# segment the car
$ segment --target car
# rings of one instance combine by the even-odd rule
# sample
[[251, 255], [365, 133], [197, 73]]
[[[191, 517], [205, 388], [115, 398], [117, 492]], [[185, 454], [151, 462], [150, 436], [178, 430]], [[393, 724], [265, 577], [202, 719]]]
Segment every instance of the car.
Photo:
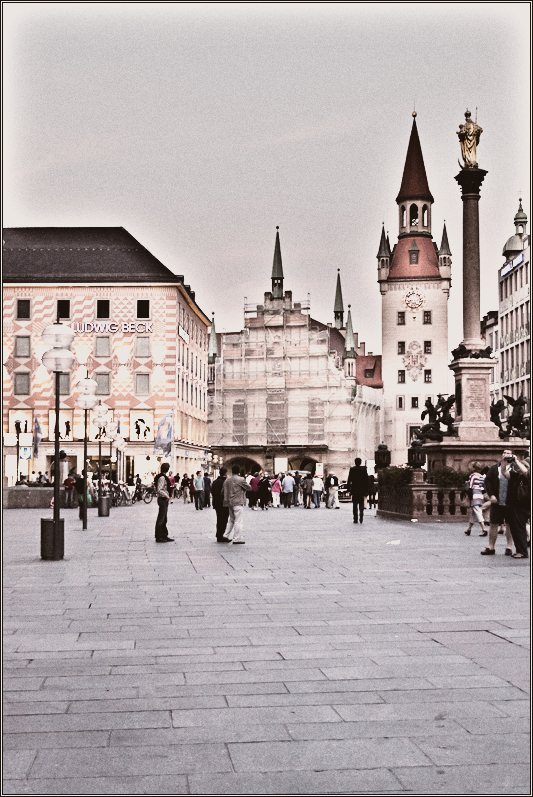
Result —
[[342, 482], [339, 486], [339, 490], [338, 495], [339, 501], [348, 502], [352, 500], [351, 494], [347, 487], [347, 482]]

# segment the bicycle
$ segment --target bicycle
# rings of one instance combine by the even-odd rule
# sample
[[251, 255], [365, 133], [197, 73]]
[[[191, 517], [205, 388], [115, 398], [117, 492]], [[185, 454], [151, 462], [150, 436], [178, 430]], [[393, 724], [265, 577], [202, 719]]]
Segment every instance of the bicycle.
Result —
[[151, 485], [146, 488], [146, 489], [143, 495], [143, 501], [147, 504], [151, 503], [156, 493], [155, 490], [155, 486]]

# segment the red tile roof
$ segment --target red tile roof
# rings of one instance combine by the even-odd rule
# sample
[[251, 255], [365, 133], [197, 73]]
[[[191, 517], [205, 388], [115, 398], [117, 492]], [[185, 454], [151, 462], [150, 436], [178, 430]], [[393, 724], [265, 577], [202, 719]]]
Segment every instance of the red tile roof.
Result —
[[[389, 278], [394, 278], [439, 277], [438, 258], [433, 241], [428, 237], [406, 237], [400, 239], [394, 249], [389, 276]], [[410, 264], [409, 250], [414, 240], [419, 248], [418, 260], [418, 264]]]
[[[373, 388], [383, 388], [382, 373], [382, 356], [370, 354], [368, 355], [356, 357], [356, 376], [357, 384], [366, 385]], [[373, 377], [371, 378], [365, 377], [365, 370], [369, 370], [373, 369]]]

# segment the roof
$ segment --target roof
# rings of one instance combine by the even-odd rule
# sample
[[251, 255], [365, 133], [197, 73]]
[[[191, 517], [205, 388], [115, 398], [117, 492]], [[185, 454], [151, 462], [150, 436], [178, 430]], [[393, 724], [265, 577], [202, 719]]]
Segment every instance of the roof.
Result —
[[[383, 388], [382, 373], [382, 355], [360, 355], [356, 360], [356, 378], [357, 384], [361, 384], [374, 388]], [[364, 377], [365, 371], [372, 369], [373, 373], [373, 377]]]
[[271, 279], [283, 279], [283, 272], [280, 246], [279, 231], [276, 227], [276, 233], [275, 248], [273, 262], [272, 275]]
[[428, 237], [417, 237], [416, 241], [419, 251], [418, 264], [411, 264], [410, 259], [409, 252], [415, 239], [411, 237], [400, 238], [394, 249], [389, 274], [389, 278], [426, 277], [440, 277], [437, 255], [433, 241]]
[[345, 357], [349, 357], [353, 351], [356, 356], [355, 347], [355, 343], [354, 339], [352, 322], [350, 306], [349, 307], [346, 326], [345, 349]]
[[441, 245], [440, 249], [438, 253], [440, 255], [447, 255], [451, 256], [451, 253], [449, 245], [446, 227], [446, 225], [444, 222], [443, 231]]
[[384, 226], [382, 226], [382, 230], [380, 242], [379, 249], [377, 256], [377, 258], [381, 258], [390, 257], [391, 254], [390, 249], [390, 245], [388, 240], [388, 236], [386, 236]]
[[334, 308], [334, 312], [344, 312], [343, 304], [341, 284], [340, 275], [340, 270], [338, 270], [337, 278], [335, 299]]
[[416, 119], [413, 119], [413, 124], [407, 152], [402, 181], [399, 193], [396, 199], [397, 203], [413, 199], [426, 200], [430, 202], [434, 201], [429, 189], [421, 147], [416, 124]]
[[153, 283], [183, 283], [183, 276], [174, 274], [122, 227], [45, 227], [41, 228], [12, 228], [3, 230], [3, 282], [8, 283], [89, 283], [130, 282]]

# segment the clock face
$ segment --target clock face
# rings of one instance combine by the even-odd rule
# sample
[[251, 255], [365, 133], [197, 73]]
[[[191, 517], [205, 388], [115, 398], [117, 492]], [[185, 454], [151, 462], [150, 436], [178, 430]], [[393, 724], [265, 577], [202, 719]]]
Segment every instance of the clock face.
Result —
[[425, 303], [426, 299], [424, 295], [420, 290], [416, 289], [411, 289], [405, 294], [404, 301], [405, 305], [410, 309], [415, 310], [420, 309]]

